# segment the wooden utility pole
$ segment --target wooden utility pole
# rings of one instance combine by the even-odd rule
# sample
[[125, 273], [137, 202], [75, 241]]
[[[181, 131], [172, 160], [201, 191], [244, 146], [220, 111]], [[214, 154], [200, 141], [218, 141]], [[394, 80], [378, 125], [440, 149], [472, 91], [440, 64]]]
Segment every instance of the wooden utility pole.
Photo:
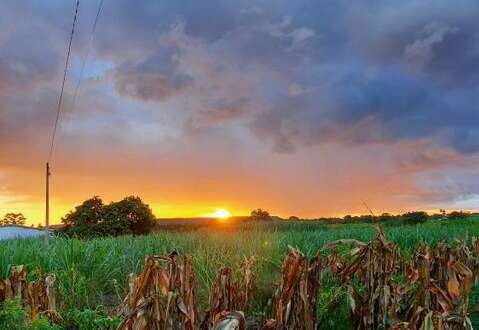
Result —
[[50, 174], [51, 176], [49, 164], [47, 161], [46, 166], [46, 196], [45, 215], [45, 240], [48, 241], [49, 237], [49, 192]]

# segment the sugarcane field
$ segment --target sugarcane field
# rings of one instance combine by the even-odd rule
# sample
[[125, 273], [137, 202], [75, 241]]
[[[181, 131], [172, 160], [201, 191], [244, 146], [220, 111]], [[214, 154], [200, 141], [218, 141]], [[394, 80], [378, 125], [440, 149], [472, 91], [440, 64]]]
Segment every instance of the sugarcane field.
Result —
[[[430, 219], [420, 224], [386, 222], [347, 224], [278, 220], [249, 220], [190, 228], [179, 225], [167, 227], [145, 236], [128, 236], [83, 240], [58, 236], [51, 239], [46, 247], [43, 237], [3, 241], [0, 256], [0, 299], [6, 308], [15, 308], [21, 317], [32, 320], [31, 329], [51, 329], [35, 326], [36, 322], [44, 321], [55, 329], [473, 329], [479, 320], [476, 314], [479, 298], [479, 288], [476, 284], [479, 272], [479, 218], [472, 215], [466, 218], [441, 220]], [[0, 325], [11, 317], [2, 312]]]

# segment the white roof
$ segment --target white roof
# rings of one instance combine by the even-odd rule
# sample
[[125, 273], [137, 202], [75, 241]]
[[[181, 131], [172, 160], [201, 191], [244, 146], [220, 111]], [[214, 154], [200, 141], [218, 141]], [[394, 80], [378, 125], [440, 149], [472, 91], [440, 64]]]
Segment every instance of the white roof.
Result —
[[37, 237], [41, 236], [45, 234], [44, 230], [36, 228], [23, 226], [19, 225], [7, 225], [3, 226], [0, 226], [0, 240], [19, 238], [28, 238]]

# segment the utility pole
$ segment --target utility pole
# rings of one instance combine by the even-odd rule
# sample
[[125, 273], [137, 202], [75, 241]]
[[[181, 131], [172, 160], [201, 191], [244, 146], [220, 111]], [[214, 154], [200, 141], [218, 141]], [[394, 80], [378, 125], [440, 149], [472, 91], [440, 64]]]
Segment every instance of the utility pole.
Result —
[[45, 240], [48, 241], [49, 239], [49, 191], [50, 176], [51, 174], [49, 164], [47, 161], [46, 166], [46, 196], [45, 215]]

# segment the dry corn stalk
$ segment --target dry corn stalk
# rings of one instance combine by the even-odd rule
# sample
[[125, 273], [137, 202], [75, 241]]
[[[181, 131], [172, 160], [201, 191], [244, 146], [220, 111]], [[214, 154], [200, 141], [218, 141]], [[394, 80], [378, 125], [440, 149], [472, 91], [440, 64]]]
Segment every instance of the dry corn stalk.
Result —
[[[238, 323], [238, 329], [243, 329], [241, 326], [245, 324], [243, 313], [246, 309], [255, 289], [254, 258], [252, 257], [249, 259], [245, 258], [240, 267], [236, 277], [232, 269], [228, 267], [221, 268], [219, 273], [212, 286], [209, 297], [209, 308], [201, 324], [200, 328], [204, 330], [211, 329], [218, 329], [219, 320], [221, 320], [221, 329], [230, 329], [224, 328], [225, 324], [234, 324]], [[223, 320], [227, 316], [229, 317]]]
[[144, 271], [137, 276], [129, 275], [129, 292], [124, 301], [123, 321], [117, 329], [140, 330], [191, 330], [195, 329], [196, 313], [195, 299], [194, 274], [191, 267], [191, 257], [185, 257], [182, 265], [178, 262], [178, 254], [174, 252], [164, 257], [152, 256], [146, 257]]
[[246, 330], [246, 321], [243, 312], [221, 312], [214, 317], [212, 329], [215, 330]]
[[274, 318], [267, 321], [262, 329], [286, 329], [309, 330], [316, 329], [318, 325], [316, 318], [317, 299], [321, 274], [321, 264], [319, 256], [309, 260], [297, 249], [290, 247], [283, 263], [281, 281], [273, 300], [273, 308]]
[[17, 298], [15, 299], [23, 300], [26, 295], [26, 291], [28, 286], [26, 279], [27, 277], [27, 273], [25, 268], [22, 264], [18, 266], [14, 266], [11, 268], [10, 277], [9, 279], [12, 291], [12, 298]]
[[25, 269], [23, 265], [17, 266], [12, 266], [10, 270], [10, 277], [4, 280], [0, 280], [0, 301], [3, 301], [11, 299], [17, 299], [21, 301], [25, 300], [27, 289], [27, 285], [26, 278], [27, 274]]
[[30, 306], [31, 312], [31, 319], [35, 319], [40, 314], [55, 323], [61, 323], [62, 319], [57, 310], [57, 303], [59, 300], [59, 293], [56, 286], [56, 279], [55, 275], [46, 275], [41, 272], [38, 280], [31, 283], [27, 283], [27, 272], [23, 265], [11, 267], [10, 277], [4, 280], [0, 280], [0, 301], [4, 301], [10, 299], [17, 299], [25, 305]]
[[407, 324], [408, 328], [435, 329], [472, 329], [471, 321], [468, 316], [469, 298], [476, 275], [467, 265], [475, 266], [477, 259], [462, 241], [455, 250], [442, 242], [433, 248], [423, 244], [417, 250], [410, 267], [417, 270], [417, 275], [410, 280], [410, 284], [419, 283], [418, 289], [413, 292], [408, 299]]
[[35, 320], [39, 314], [43, 314], [46, 318], [55, 323], [62, 323], [62, 319], [60, 315], [57, 311], [57, 305], [59, 301], [59, 292], [56, 283], [56, 276], [52, 274], [50, 275], [41, 274], [38, 280], [29, 284], [28, 287], [28, 298], [31, 311], [31, 318]]
[[[326, 249], [334, 248], [339, 244], [352, 244], [356, 246], [350, 253], [352, 260], [347, 266], [347, 261], [343, 261], [333, 253], [329, 260], [331, 272], [339, 278], [348, 289], [353, 324], [355, 329], [376, 329], [386, 327], [390, 320], [398, 322], [399, 303], [402, 297], [402, 291], [393, 283], [392, 279], [401, 269], [399, 250], [395, 244], [387, 242], [381, 228], [378, 224], [376, 228], [378, 233], [375, 239], [367, 244], [352, 240], [342, 240], [329, 244]], [[360, 284], [360, 289], [355, 284], [354, 279], [358, 280]]]

